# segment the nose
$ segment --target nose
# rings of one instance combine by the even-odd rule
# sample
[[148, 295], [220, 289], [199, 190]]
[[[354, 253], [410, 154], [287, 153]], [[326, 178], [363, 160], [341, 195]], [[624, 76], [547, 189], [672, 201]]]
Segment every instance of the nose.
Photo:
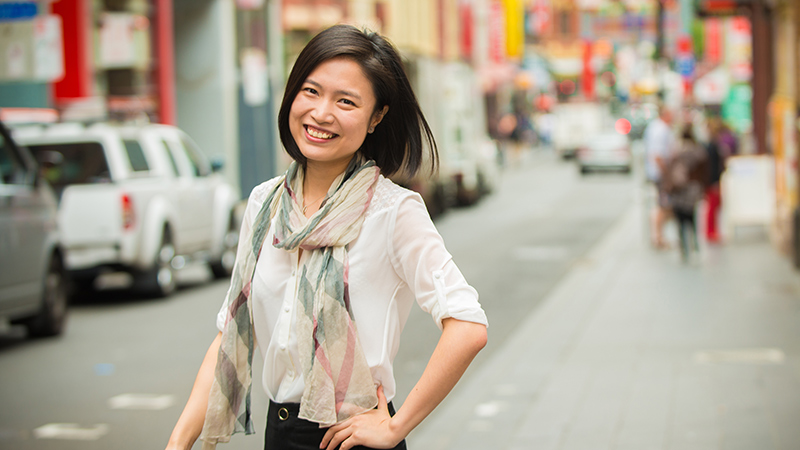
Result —
[[333, 115], [332, 110], [333, 106], [331, 102], [321, 99], [315, 103], [314, 107], [311, 112], [312, 119], [321, 124], [324, 123], [330, 123], [333, 119]]

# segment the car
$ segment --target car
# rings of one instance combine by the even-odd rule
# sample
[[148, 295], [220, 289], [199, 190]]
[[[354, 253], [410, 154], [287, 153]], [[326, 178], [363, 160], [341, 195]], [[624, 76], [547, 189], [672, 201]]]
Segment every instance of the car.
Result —
[[0, 256], [0, 320], [7, 323], [24, 324], [30, 337], [56, 336], [64, 332], [68, 311], [68, 290], [69, 282], [64, 267], [64, 260], [57, 220], [57, 200], [52, 189], [44, 179], [34, 158], [26, 149], [17, 145], [5, 125], [0, 121]]
[[632, 158], [628, 136], [613, 130], [606, 132], [600, 133], [591, 137], [578, 150], [576, 156], [578, 165], [581, 173], [584, 174], [597, 170], [613, 170], [627, 173], [631, 171], [632, 163]]
[[221, 176], [219, 164], [213, 165], [193, 141], [179, 128], [163, 124], [55, 123], [47, 125], [33, 125], [15, 128], [15, 137], [20, 145], [27, 147], [39, 162], [52, 164], [44, 175], [54, 187], [58, 196], [59, 220], [65, 257], [65, 265], [73, 281], [75, 295], [94, 289], [97, 278], [109, 272], [129, 274], [134, 288], [150, 296], [163, 297], [171, 295], [177, 288], [177, 271], [191, 261], [206, 261], [217, 278], [230, 277], [238, 243], [237, 207], [241, 200], [237, 190]]
[[552, 135], [552, 145], [557, 155], [564, 159], [569, 159], [575, 157], [578, 150], [596, 135], [602, 128], [607, 114], [606, 107], [594, 102], [577, 102], [561, 103], [554, 106], [552, 117], [553, 126]]

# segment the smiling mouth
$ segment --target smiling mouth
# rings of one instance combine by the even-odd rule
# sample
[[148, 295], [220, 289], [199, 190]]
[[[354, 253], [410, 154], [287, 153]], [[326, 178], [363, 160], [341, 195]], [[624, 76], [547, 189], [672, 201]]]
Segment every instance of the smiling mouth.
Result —
[[322, 139], [331, 139], [339, 135], [330, 133], [329, 133], [313, 128], [307, 125], [304, 125], [305, 129], [309, 135], [315, 138]]

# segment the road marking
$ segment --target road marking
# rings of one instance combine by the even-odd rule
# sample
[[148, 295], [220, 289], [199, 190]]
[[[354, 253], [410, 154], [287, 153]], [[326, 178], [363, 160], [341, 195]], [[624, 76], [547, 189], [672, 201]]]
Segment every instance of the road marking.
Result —
[[123, 394], [110, 398], [108, 402], [110, 409], [141, 410], [162, 410], [171, 406], [174, 402], [174, 396], [170, 395], [146, 394], [136, 394], [131, 393], [127, 394]]
[[750, 349], [719, 350], [701, 351], [695, 352], [694, 359], [695, 363], [700, 364], [721, 364], [725, 363], [740, 364], [783, 364], [785, 361], [785, 355], [782, 350], [774, 348], [754, 348]]
[[515, 259], [523, 261], [547, 261], [563, 259], [567, 257], [569, 252], [566, 247], [558, 246], [528, 246], [524, 247], [518, 247], [514, 249], [514, 255]]
[[81, 440], [86, 441], [97, 440], [104, 435], [108, 433], [109, 427], [107, 424], [97, 424], [90, 428], [81, 428], [79, 424], [69, 423], [51, 423], [34, 429], [34, 438], [39, 439]]

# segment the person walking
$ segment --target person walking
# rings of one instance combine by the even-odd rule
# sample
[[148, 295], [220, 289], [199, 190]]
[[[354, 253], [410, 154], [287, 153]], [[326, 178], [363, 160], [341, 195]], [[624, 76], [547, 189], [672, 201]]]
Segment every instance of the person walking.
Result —
[[686, 124], [683, 129], [680, 142], [675, 152], [666, 163], [661, 184], [667, 194], [672, 213], [678, 222], [678, 230], [682, 260], [687, 263], [692, 253], [699, 251], [696, 224], [696, 210], [698, 202], [702, 199], [708, 180], [707, 156], [704, 148], [696, 141], [691, 124]]
[[716, 243], [720, 241], [718, 222], [719, 211], [722, 204], [720, 184], [721, 176], [725, 169], [725, 165], [728, 158], [736, 154], [738, 150], [738, 142], [733, 134], [719, 117], [713, 117], [708, 121], [710, 138], [707, 148], [708, 170], [708, 186], [705, 193], [706, 204], [705, 217], [706, 221], [705, 234], [706, 240], [711, 243]]
[[651, 239], [653, 247], [661, 249], [667, 246], [663, 236], [663, 228], [671, 213], [671, 209], [669, 205], [667, 195], [662, 186], [662, 173], [666, 163], [675, 147], [675, 139], [671, 128], [672, 120], [672, 112], [663, 105], [659, 109], [659, 116], [650, 122], [645, 129], [643, 136], [645, 151], [645, 173], [647, 180], [655, 186], [657, 199], [656, 204], [651, 214]]
[[[386, 177], [401, 170], [412, 174], [420, 169], [427, 150], [433, 169], [437, 163], [436, 144], [410, 85], [397, 50], [382, 35], [339, 24], [319, 33], [302, 50], [289, 76], [278, 118], [280, 140], [293, 161], [285, 173], [254, 188], [248, 199], [231, 286], [216, 321], [219, 332], [207, 351], [186, 405], [168, 441], [167, 449], [190, 449], [199, 436], [205, 449], [229, 440], [234, 432], [254, 433], [250, 400], [252, 355], [258, 349], [264, 361], [263, 387], [270, 399], [264, 449], [406, 448], [405, 437], [446, 397], [487, 341], [487, 320], [475, 290], [464, 280], [431, 220], [420, 195], [396, 185]], [[399, 347], [401, 334], [414, 302], [432, 316], [442, 335], [419, 380], [396, 413], [391, 402], [396, 390], [392, 364]]]

